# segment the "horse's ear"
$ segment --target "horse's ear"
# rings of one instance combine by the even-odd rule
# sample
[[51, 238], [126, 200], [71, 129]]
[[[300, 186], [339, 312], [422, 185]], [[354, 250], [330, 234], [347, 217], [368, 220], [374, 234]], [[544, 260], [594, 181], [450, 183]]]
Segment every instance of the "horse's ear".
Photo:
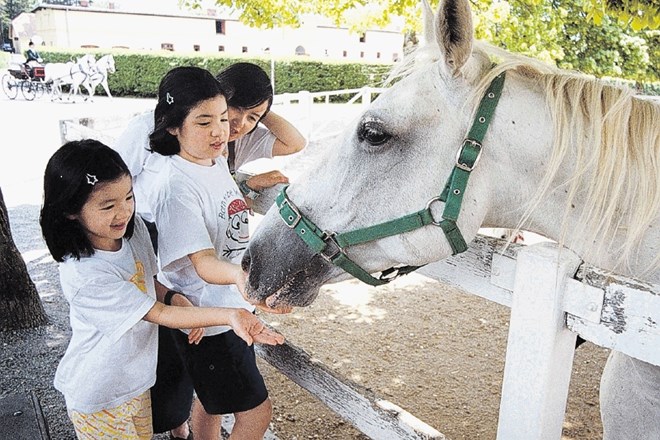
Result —
[[454, 77], [466, 62], [471, 55], [473, 42], [473, 26], [471, 12], [468, 0], [442, 0], [437, 13], [435, 22], [437, 43], [444, 58], [444, 63], [450, 74]]
[[429, 0], [422, 0], [421, 2], [423, 23], [423, 27], [422, 44], [424, 46], [433, 44], [435, 42], [434, 21], [434, 16], [433, 11], [428, 1]]

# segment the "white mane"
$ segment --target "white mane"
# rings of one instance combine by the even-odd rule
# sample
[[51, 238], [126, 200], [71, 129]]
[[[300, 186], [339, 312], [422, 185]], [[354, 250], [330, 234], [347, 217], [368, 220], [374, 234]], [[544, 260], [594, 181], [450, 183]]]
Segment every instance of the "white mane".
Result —
[[[471, 83], [475, 84], [473, 99], [467, 104], [476, 109], [477, 103], [494, 77], [503, 71], [534, 79], [544, 94], [554, 122], [554, 146], [545, 176], [520, 221], [519, 228], [524, 228], [526, 222], [544, 195], [563, 185], [569, 189], [565, 212], [569, 211], [579, 191], [584, 191], [586, 204], [577, 225], [567, 223], [565, 214], [560, 242], [564, 241], [568, 228], [594, 242], [590, 255], [605, 252], [619, 255], [619, 265], [626, 267], [636, 266], [635, 255], [643, 237], [650, 226], [658, 221], [660, 213], [660, 131], [657, 127], [660, 116], [660, 106], [636, 97], [631, 89], [615, 86], [586, 75], [562, 70], [542, 62], [508, 52], [476, 40], [472, 58], [461, 73]], [[421, 66], [437, 61], [439, 56], [436, 45], [427, 45], [412, 53], [392, 70], [387, 82], [391, 83], [414, 72]], [[574, 151], [578, 158], [571, 181], [556, 183], [555, 179], [567, 155]], [[616, 233], [625, 236], [624, 245], [617, 248], [612, 247]], [[650, 271], [660, 266], [660, 254], [645, 269]], [[586, 139], [576, 143], [573, 139]], [[493, 60], [498, 64], [491, 68]]]

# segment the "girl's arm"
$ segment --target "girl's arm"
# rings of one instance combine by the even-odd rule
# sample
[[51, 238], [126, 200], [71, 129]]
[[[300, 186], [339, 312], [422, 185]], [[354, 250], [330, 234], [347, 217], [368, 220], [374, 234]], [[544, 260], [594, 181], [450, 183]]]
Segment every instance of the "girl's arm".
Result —
[[[223, 261], [218, 259], [213, 249], [205, 249], [189, 255], [193, 265], [198, 275], [205, 281], [211, 284], [227, 285], [231, 284], [235, 284], [245, 300], [249, 302], [245, 292], [246, 286], [246, 276], [242, 269], [239, 265]], [[282, 314], [291, 312], [292, 308], [284, 306], [278, 309], [274, 309], [260, 303], [255, 306], [263, 311], [270, 313]]]
[[218, 259], [213, 249], [205, 249], [188, 255], [198, 275], [205, 281], [210, 284], [227, 285], [236, 284], [240, 292], [243, 293], [245, 289], [245, 276], [240, 266], [236, 264], [231, 263]]
[[259, 121], [274, 134], [276, 138], [272, 152], [273, 156], [289, 155], [300, 151], [306, 146], [306, 140], [302, 134], [289, 122], [284, 118], [271, 110]]
[[[183, 307], [195, 307], [183, 293], [179, 292], [175, 295], [171, 295], [169, 304], [166, 303], [165, 298], [170, 289], [163, 285], [154, 276], [154, 281], [157, 300], [162, 303], [168, 305]], [[205, 331], [204, 327], [197, 327], [195, 328], [191, 328], [188, 334], [188, 342], [191, 344], [199, 344], [204, 335]]]
[[227, 325], [231, 326], [235, 333], [249, 345], [255, 342], [272, 345], [284, 343], [284, 336], [268, 328], [253, 314], [244, 309], [239, 309], [212, 307], [188, 307], [168, 306], [157, 301], [143, 319], [149, 322], [173, 328], [188, 328]]

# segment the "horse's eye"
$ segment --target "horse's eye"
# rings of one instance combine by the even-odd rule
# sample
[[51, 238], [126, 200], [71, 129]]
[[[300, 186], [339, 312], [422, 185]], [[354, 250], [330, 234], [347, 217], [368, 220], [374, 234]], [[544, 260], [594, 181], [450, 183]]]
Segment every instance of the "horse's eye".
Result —
[[373, 120], [366, 120], [361, 122], [357, 134], [359, 140], [364, 141], [373, 146], [378, 146], [383, 144], [391, 138], [391, 135], [384, 131], [379, 121]]

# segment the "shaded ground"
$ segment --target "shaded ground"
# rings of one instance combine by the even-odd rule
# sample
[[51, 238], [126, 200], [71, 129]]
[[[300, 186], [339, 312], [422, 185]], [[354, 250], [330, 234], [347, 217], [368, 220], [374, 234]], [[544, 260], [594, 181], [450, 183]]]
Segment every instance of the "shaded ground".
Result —
[[[324, 288], [318, 300], [309, 308], [297, 310], [289, 316], [263, 316], [292, 342], [343, 375], [371, 389], [384, 398], [397, 404], [445, 434], [450, 439], [495, 439], [509, 310], [505, 307], [460, 292], [418, 275], [411, 275], [391, 285], [375, 289], [352, 281]], [[59, 289], [56, 266], [47, 255], [37, 227], [38, 208], [32, 204], [9, 208], [12, 232], [38, 288], [51, 324], [37, 329], [0, 333], [0, 396], [34, 390], [41, 401], [53, 440], [74, 439], [61, 395], [52, 387], [53, 373], [69, 339], [68, 307]], [[363, 439], [362, 435], [303, 390], [261, 361], [261, 367], [269, 387], [275, 408], [272, 430], [280, 439]], [[607, 352], [587, 342], [577, 350], [563, 438], [593, 440], [602, 438], [597, 399], [599, 379]]]

